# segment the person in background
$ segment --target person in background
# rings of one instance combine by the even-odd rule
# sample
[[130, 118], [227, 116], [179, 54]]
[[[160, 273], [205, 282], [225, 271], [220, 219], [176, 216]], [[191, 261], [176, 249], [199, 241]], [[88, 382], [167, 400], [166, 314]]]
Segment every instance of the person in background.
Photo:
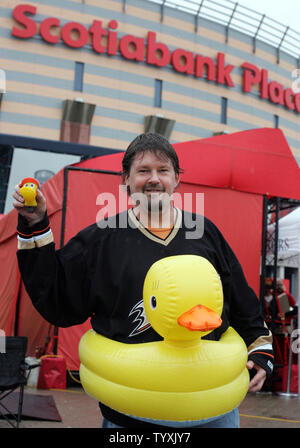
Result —
[[[292, 317], [297, 316], [297, 307], [296, 300], [286, 289], [283, 279], [277, 279], [276, 284], [276, 293], [274, 298], [273, 287], [273, 282], [272, 278], [267, 278], [266, 280], [264, 302], [264, 313], [266, 322], [271, 325], [272, 322], [273, 327], [276, 322], [284, 322], [285, 324], [289, 324]], [[283, 298], [287, 300], [290, 310], [283, 312], [280, 302]]]

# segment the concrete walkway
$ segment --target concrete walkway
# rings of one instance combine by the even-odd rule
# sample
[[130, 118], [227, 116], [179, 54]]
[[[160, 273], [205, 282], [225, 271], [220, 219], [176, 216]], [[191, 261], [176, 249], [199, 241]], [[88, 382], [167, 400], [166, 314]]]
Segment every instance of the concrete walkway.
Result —
[[[69, 388], [65, 390], [44, 390], [25, 387], [25, 394], [51, 395], [55, 402], [58, 411], [62, 419], [62, 422], [44, 421], [23, 419], [19, 428], [101, 428], [102, 417], [98, 405], [97, 401], [88, 396], [81, 388]], [[250, 394], [250, 392], [240, 406], [240, 424], [241, 428], [300, 428], [300, 399], [297, 397], [286, 397], [268, 393], [264, 393]], [[0, 419], [0, 428], [9, 428], [9, 426], [4, 420]]]

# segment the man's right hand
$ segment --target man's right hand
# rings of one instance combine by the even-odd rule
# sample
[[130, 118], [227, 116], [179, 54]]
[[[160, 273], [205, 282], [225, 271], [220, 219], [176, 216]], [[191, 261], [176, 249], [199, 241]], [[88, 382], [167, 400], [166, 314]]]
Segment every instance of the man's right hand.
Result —
[[13, 204], [14, 207], [18, 212], [21, 215], [25, 218], [30, 226], [34, 225], [41, 221], [44, 217], [46, 210], [46, 200], [44, 196], [39, 189], [36, 192], [36, 199], [37, 205], [33, 213], [29, 213], [26, 209], [24, 203], [25, 201], [23, 197], [20, 193], [20, 184], [15, 186], [15, 190], [13, 194], [14, 201]]

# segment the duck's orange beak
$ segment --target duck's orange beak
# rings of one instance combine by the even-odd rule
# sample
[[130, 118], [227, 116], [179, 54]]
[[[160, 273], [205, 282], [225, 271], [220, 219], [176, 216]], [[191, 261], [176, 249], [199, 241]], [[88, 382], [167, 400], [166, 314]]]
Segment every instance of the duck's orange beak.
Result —
[[178, 317], [177, 321], [179, 325], [184, 327], [192, 331], [210, 331], [218, 327], [222, 324], [222, 320], [218, 314], [213, 310], [203, 305], [196, 305], [196, 306], [187, 311]]

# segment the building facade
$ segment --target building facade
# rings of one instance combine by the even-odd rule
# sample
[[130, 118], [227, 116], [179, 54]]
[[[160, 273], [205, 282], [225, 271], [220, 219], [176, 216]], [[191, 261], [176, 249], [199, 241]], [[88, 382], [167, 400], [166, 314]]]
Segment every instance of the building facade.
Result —
[[162, 131], [173, 143], [209, 137], [222, 132], [228, 133], [263, 127], [281, 127], [297, 161], [300, 165], [300, 141], [299, 137], [300, 95], [297, 91], [298, 58], [250, 35], [192, 13], [147, 0], [37, 0], [24, 3], [20, 0], [2, 0], [0, 7], [0, 81], [2, 88], [2, 98], [0, 108], [0, 133], [45, 139], [84, 143], [123, 151], [136, 135], [147, 130]]

